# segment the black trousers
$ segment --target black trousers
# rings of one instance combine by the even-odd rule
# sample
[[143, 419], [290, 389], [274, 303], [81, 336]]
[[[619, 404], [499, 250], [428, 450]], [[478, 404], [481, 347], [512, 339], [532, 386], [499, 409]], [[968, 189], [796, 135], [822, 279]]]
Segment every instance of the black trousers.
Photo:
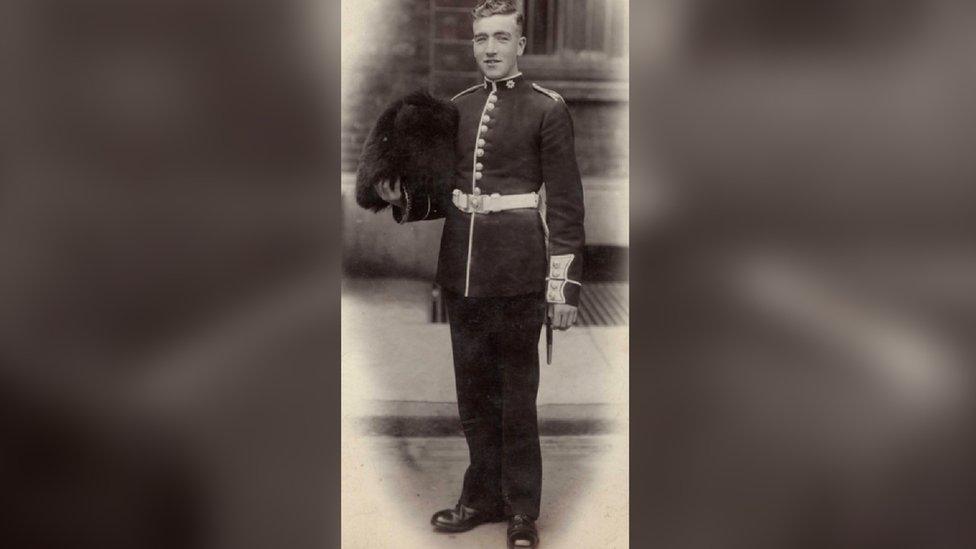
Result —
[[465, 473], [460, 503], [490, 513], [525, 514], [538, 519], [541, 495], [541, 454], [537, 421], [536, 400], [539, 383], [539, 340], [546, 307], [543, 293], [509, 297], [466, 298], [451, 292], [445, 292], [450, 324], [459, 413], [469, 450], [470, 464]]

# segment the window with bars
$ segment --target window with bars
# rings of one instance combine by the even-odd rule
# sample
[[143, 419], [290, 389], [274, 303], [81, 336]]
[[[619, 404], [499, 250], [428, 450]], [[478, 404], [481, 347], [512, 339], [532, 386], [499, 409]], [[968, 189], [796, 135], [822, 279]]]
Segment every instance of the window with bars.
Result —
[[527, 39], [526, 51], [520, 66], [553, 71], [566, 70], [576, 70], [582, 67], [588, 67], [596, 72], [613, 70], [617, 64], [622, 64], [627, 54], [628, 0], [524, 0], [524, 32]]

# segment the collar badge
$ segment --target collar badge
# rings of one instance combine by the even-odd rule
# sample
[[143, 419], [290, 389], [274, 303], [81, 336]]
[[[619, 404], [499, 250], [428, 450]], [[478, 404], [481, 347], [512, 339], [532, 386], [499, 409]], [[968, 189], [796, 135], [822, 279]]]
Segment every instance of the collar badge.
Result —
[[514, 80], [510, 80], [506, 82], [506, 86], [510, 89], [515, 87], [515, 82]]

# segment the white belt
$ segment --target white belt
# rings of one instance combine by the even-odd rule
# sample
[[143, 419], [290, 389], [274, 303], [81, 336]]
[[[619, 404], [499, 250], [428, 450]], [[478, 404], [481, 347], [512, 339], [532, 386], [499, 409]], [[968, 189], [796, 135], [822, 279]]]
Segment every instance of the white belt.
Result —
[[454, 189], [452, 199], [455, 206], [466, 213], [487, 213], [513, 209], [532, 208], [537, 208], [539, 203], [539, 195], [534, 192], [522, 194], [502, 195], [496, 193], [489, 195], [463, 193], [458, 189]]

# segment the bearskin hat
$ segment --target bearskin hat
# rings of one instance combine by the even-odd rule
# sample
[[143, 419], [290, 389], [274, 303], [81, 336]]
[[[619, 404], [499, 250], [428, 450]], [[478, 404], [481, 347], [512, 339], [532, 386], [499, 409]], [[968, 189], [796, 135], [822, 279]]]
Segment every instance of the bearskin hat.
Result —
[[378, 212], [389, 205], [375, 191], [374, 184], [384, 180], [401, 180], [402, 188], [412, 195], [418, 188], [431, 195], [441, 192], [452, 183], [456, 164], [456, 141], [459, 115], [454, 103], [435, 98], [425, 91], [419, 90], [398, 99], [388, 106], [380, 116], [365, 142], [357, 170], [356, 201], [360, 207]]

